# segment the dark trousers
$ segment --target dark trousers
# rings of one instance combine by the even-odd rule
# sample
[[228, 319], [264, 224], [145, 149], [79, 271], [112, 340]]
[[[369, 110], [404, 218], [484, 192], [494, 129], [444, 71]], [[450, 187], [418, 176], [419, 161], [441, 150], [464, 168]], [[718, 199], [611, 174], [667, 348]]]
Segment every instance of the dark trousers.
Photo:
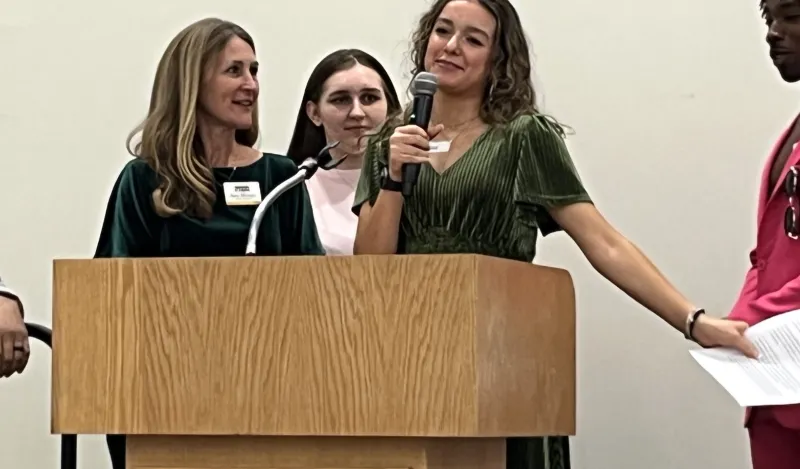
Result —
[[125, 435], [106, 435], [106, 439], [109, 451], [109, 453], [112, 465], [112, 469], [125, 469], [126, 465], [126, 439]]
[[550, 437], [546, 440], [542, 438], [516, 437], [507, 439], [506, 469], [571, 469], [569, 454], [569, 437]]

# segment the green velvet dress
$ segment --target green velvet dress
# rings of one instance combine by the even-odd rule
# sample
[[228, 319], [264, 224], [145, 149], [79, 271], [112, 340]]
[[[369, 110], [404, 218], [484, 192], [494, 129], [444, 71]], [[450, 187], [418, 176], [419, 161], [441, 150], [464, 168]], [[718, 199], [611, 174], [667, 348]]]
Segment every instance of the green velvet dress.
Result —
[[[427, 164], [422, 166], [413, 196], [405, 201], [399, 229], [398, 254], [429, 254], [472, 253], [530, 262], [534, 259], [538, 231], [544, 235], [561, 230], [548, 213], [549, 208], [581, 202], [591, 202], [574, 166], [563, 140], [553, 124], [546, 117], [525, 115], [504, 126], [491, 128], [481, 135], [459, 160], [440, 174]], [[546, 438], [512, 438], [508, 440], [507, 462], [510, 469], [570, 469], [568, 437], [555, 436]], [[388, 158], [387, 143], [378, 136], [371, 141], [366, 152], [362, 174], [356, 192], [353, 211], [357, 214], [363, 203], [374, 204], [380, 191], [380, 177]]]
[[[218, 168], [213, 170], [217, 195], [211, 219], [201, 220], [183, 215], [163, 218], [154, 213], [152, 193], [158, 184], [155, 172], [143, 160], [133, 159], [125, 165], [112, 189], [94, 258], [121, 257], [198, 257], [239, 256], [245, 254], [249, 227], [257, 206], [228, 206], [222, 189], [224, 182], [259, 182], [262, 199], [279, 184], [296, 173], [297, 167], [289, 158], [265, 153], [259, 160], [247, 166], [232, 168]], [[257, 238], [256, 254], [281, 256], [302, 255], [324, 255], [324, 250], [319, 239], [308, 195], [303, 183], [284, 193], [265, 214]], [[125, 469], [125, 436], [108, 434], [107, 439], [113, 469]]]

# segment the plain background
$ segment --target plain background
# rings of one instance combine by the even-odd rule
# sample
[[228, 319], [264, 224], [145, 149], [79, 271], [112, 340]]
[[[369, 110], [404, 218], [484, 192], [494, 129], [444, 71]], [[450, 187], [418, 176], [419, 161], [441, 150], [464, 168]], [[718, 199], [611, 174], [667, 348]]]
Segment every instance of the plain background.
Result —
[[[756, 196], [763, 162], [775, 140], [797, 111], [795, 92], [779, 79], [768, 58], [757, 0], [734, 2], [724, 0], [643, 2], [639, 0], [516, 1], [534, 48], [536, 77], [546, 110], [577, 131], [568, 141], [579, 170], [602, 211], [616, 227], [638, 244], [686, 295], [715, 314], [727, 314], [741, 285], [754, 239]], [[286, 149], [303, 88], [312, 67], [327, 53], [339, 47], [360, 47], [374, 54], [389, 68], [400, 89], [408, 83], [406, 51], [413, 25], [428, 1], [296, 0], [289, 2], [229, 2], [209, 1], [69, 2], [0, 0], [0, 262], [3, 278], [23, 295], [29, 320], [50, 325], [51, 265], [53, 258], [92, 257], [110, 187], [127, 158], [124, 138], [145, 114], [156, 64], [168, 42], [185, 25], [209, 15], [240, 22], [255, 38], [261, 67], [262, 149], [281, 153]], [[596, 274], [564, 233], [542, 240], [538, 262], [565, 267], [574, 274], [578, 299], [578, 436], [573, 439], [572, 453], [575, 469], [633, 469], [750, 468], [742, 410], [690, 359], [687, 341]], [[26, 374], [0, 381], [0, 467], [23, 469], [57, 468], [59, 439], [49, 435], [50, 352], [37, 342]], [[80, 468], [110, 468], [102, 436], [79, 438]]]

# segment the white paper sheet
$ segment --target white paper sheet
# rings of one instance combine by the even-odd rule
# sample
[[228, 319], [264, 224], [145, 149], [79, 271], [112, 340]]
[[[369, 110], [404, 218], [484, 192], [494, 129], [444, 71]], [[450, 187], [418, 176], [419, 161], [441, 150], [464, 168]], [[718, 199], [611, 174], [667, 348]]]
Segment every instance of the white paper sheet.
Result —
[[755, 344], [760, 354], [759, 359], [750, 359], [735, 350], [721, 348], [694, 350], [689, 352], [701, 366], [743, 407], [754, 406], [800, 404], [800, 309], [775, 316], [753, 326], [746, 331], [745, 336]]

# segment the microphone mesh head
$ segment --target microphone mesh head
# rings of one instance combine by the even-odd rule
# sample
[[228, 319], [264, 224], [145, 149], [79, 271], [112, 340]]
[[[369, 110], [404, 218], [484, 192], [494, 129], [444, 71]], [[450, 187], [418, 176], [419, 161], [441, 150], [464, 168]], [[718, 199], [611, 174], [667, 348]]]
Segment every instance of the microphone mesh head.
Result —
[[412, 86], [413, 94], [434, 95], [438, 87], [438, 78], [434, 74], [427, 72], [419, 72], [412, 81]]

